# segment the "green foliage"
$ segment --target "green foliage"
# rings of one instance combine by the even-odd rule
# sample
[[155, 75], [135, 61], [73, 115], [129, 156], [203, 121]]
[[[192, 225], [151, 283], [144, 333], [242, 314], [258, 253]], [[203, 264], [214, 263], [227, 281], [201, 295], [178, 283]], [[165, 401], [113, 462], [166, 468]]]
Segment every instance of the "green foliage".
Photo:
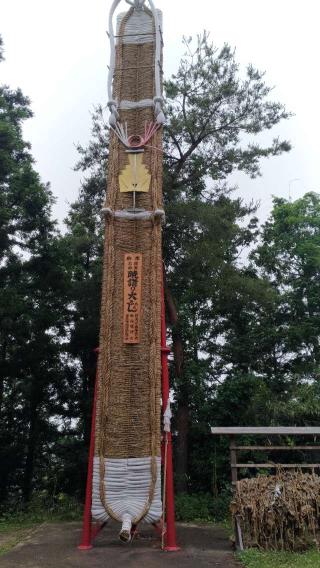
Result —
[[34, 491], [32, 498], [27, 504], [21, 503], [18, 506], [7, 502], [1, 504], [0, 515], [0, 532], [2, 532], [16, 526], [27, 526], [46, 521], [65, 520], [65, 521], [78, 520], [82, 517], [83, 508], [80, 502], [73, 497], [62, 492], [52, 495], [45, 490], [40, 491]]
[[312, 550], [302, 554], [286, 552], [261, 552], [255, 549], [250, 549], [238, 554], [238, 558], [246, 568], [275, 568], [273, 567], [282, 568], [317, 568], [319, 565], [319, 552], [316, 550]]
[[229, 514], [230, 495], [230, 491], [224, 491], [218, 496], [214, 497], [209, 493], [201, 493], [193, 494], [179, 493], [175, 498], [175, 508], [176, 518], [178, 521], [189, 522], [193, 521], [198, 522], [218, 522], [223, 521], [228, 518]]
[[173, 192], [179, 185], [190, 198], [206, 191], [207, 184], [206, 175], [211, 181], [225, 180], [234, 170], [241, 170], [254, 177], [260, 174], [259, 162], [263, 158], [278, 155], [291, 148], [288, 142], [274, 138], [269, 145], [264, 147], [255, 141], [255, 137], [263, 131], [269, 130], [281, 120], [290, 116], [283, 105], [269, 100], [271, 89], [263, 80], [264, 74], [249, 65], [244, 79], [240, 79], [239, 66], [235, 59], [235, 51], [226, 44], [219, 50], [210, 41], [208, 33], [204, 32], [194, 42], [191, 37], [184, 40], [186, 52], [180, 63], [177, 73], [165, 82], [167, 125], [165, 136], [165, 149], [167, 153], [167, 163], [170, 182], [168, 188]]
[[319, 281], [320, 255], [319, 251], [320, 241], [320, 196], [315, 193], [307, 193], [304, 197], [294, 202], [290, 202], [283, 199], [274, 199], [274, 207], [270, 218], [264, 226], [262, 234], [262, 244], [252, 253], [251, 257], [264, 277], [268, 278], [277, 295], [277, 301], [272, 320], [273, 329], [269, 339], [268, 351], [272, 353], [272, 358], [268, 363], [276, 380], [284, 382], [289, 375], [295, 374], [306, 380], [315, 379], [318, 373], [319, 363], [320, 285]]
[[64, 428], [63, 423], [68, 413], [71, 396], [70, 376], [65, 370], [64, 356], [67, 327], [70, 323], [68, 300], [68, 281], [64, 246], [51, 216], [53, 197], [49, 186], [42, 183], [34, 168], [29, 145], [22, 137], [23, 122], [31, 116], [28, 99], [19, 90], [13, 91], [1, 85], [0, 92], [0, 272], [0, 419], [0, 457], [1, 467], [0, 500], [28, 500], [33, 488], [42, 477], [44, 470], [51, 471], [53, 447]]

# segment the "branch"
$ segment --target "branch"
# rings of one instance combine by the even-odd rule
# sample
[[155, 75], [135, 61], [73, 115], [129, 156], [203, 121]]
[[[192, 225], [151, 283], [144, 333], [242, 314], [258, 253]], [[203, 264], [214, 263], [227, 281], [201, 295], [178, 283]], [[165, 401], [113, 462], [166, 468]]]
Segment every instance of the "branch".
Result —
[[176, 137], [173, 133], [171, 129], [167, 127], [167, 130], [172, 139], [173, 140], [176, 147], [179, 153], [181, 159], [183, 157], [183, 153], [181, 149], [180, 145]]

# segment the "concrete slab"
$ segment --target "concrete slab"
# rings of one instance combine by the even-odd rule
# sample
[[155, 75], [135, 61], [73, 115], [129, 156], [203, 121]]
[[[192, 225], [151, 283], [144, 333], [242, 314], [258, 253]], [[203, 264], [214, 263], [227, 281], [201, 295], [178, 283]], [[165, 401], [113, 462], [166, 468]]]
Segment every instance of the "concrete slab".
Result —
[[118, 525], [112, 524], [104, 528], [95, 541], [94, 547], [88, 551], [81, 551], [77, 549], [81, 536], [81, 524], [76, 523], [43, 524], [26, 539], [9, 552], [0, 558], [0, 568], [172, 568], [239, 568], [239, 564], [235, 560], [225, 531], [221, 528], [205, 525], [177, 524], [178, 541], [182, 551], [176, 552], [161, 552], [159, 539], [155, 534], [151, 526], [141, 526], [138, 537], [129, 545], [122, 544], [117, 537]]

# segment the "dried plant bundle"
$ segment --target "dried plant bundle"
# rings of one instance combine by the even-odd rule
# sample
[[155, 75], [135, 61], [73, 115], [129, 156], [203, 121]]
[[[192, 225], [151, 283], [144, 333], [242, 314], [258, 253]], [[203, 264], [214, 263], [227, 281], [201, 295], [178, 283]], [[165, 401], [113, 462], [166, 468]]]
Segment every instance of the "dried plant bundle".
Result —
[[255, 478], [238, 481], [234, 498], [231, 504], [231, 512], [234, 520], [238, 520], [242, 533], [244, 547], [257, 547], [263, 549], [286, 550], [296, 551], [305, 549], [312, 545], [319, 546], [320, 512], [320, 477], [314, 473], [308, 474], [297, 471], [286, 471], [282, 469], [278, 469], [275, 475], [259, 476]]

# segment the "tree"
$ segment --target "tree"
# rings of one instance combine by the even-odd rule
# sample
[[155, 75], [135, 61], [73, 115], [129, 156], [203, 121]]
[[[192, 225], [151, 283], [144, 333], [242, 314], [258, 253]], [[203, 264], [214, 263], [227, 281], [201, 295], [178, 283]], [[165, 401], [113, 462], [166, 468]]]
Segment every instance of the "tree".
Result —
[[[189, 415], [194, 392], [190, 375], [186, 370], [195, 367], [190, 363], [194, 359], [185, 347], [188, 335], [195, 336], [195, 329], [204, 329], [207, 321], [207, 339], [199, 342], [193, 352], [199, 360], [199, 353], [211, 353], [209, 359], [219, 359], [217, 344], [219, 335], [223, 334], [226, 343], [230, 318], [226, 311], [225, 301], [231, 292], [233, 310], [238, 303], [236, 295], [239, 289], [246, 295], [259, 285], [256, 276], [238, 269], [239, 251], [253, 242], [256, 234], [256, 219], [252, 218], [245, 229], [238, 222], [256, 211], [253, 204], [246, 206], [239, 200], [229, 198], [228, 176], [240, 169], [252, 177], [260, 175], [260, 159], [279, 155], [290, 150], [290, 144], [275, 137], [267, 147], [254, 142], [254, 137], [290, 116], [282, 104], [268, 100], [271, 89], [263, 81], [263, 75], [249, 64], [245, 79], [240, 79], [234, 52], [226, 44], [220, 51], [210, 43], [208, 35], [204, 32], [194, 47], [191, 39], [185, 40], [186, 52], [177, 72], [165, 85], [167, 104], [167, 126], [165, 130], [165, 201], [168, 221], [165, 228], [164, 249], [168, 286], [166, 292], [169, 320], [172, 325], [172, 335], [175, 364], [177, 415], [177, 458], [178, 488], [184, 492], [187, 488]], [[228, 286], [231, 281], [235, 287]]]
[[54, 223], [51, 219], [52, 194], [49, 186], [42, 183], [34, 168], [29, 144], [24, 141], [22, 134], [22, 122], [32, 116], [28, 100], [19, 89], [12, 91], [6, 86], [0, 86], [0, 284], [1, 288], [0, 301], [0, 409], [1, 415], [0, 446], [2, 469], [0, 492], [3, 499], [9, 497], [13, 487], [19, 487], [25, 500], [29, 500], [36, 470], [39, 476], [45, 468], [49, 446], [59, 429], [53, 424], [53, 417], [59, 415], [63, 417], [66, 412], [60, 393], [68, 390], [68, 382], [63, 371], [63, 341], [66, 335], [68, 304], [68, 291], [63, 249]]
[[[308, 193], [294, 202], [275, 197], [273, 208], [269, 218], [262, 228], [259, 242], [250, 255], [250, 265], [247, 269], [258, 279], [265, 295], [259, 298], [252, 294], [249, 303], [238, 297], [238, 315], [232, 316], [227, 340], [223, 346], [222, 359], [228, 362], [228, 371], [224, 382], [219, 387], [211, 409], [211, 419], [215, 424], [228, 425], [268, 425], [309, 426], [318, 424], [320, 412], [319, 381], [319, 317], [320, 313], [319, 292], [320, 232], [319, 217], [320, 195], [315, 193]], [[279, 457], [284, 463], [289, 457], [285, 454]], [[220, 467], [224, 467], [221, 451], [219, 458]], [[293, 461], [301, 460], [301, 456], [292, 456]], [[260, 461], [267, 461], [267, 456], [260, 457]], [[230, 304], [226, 298], [225, 303], [226, 310]], [[310, 456], [304, 456], [307, 462]]]
[[261, 242], [251, 256], [263, 276], [269, 280], [278, 297], [277, 309], [274, 318], [273, 346], [269, 351], [274, 355], [269, 364], [274, 381], [284, 388], [288, 377], [296, 375], [308, 380], [317, 379], [320, 360], [319, 341], [320, 307], [319, 295], [320, 291], [319, 269], [320, 265], [320, 225], [319, 221], [320, 205], [320, 195], [312, 192], [293, 202], [280, 198], [274, 198], [274, 206], [270, 217], [263, 227]]
[[[261, 416], [264, 424], [310, 425], [318, 422], [320, 410], [319, 401], [319, 317], [320, 313], [319, 292], [320, 233], [319, 218], [320, 195], [315, 193], [308, 193], [301, 198], [293, 202], [280, 198], [274, 198], [274, 206], [269, 218], [262, 228], [259, 242], [250, 255], [250, 272], [256, 276], [264, 295], [259, 298], [250, 293], [250, 303], [243, 304], [241, 297], [238, 298], [239, 312], [231, 319], [232, 325], [223, 348], [222, 357], [230, 365], [226, 380], [219, 388], [217, 400], [214, 405], [214, 413], [222, 423], [235, 417], [238, 424], [245, 421], [258, 425]], [[241, 382], [247, 384], [246, 392], [241, 394]], [[225, 298], [224, 304], [228, 310], [228, 302]], [[247, 311], [251, 303], [252, 312]]]

